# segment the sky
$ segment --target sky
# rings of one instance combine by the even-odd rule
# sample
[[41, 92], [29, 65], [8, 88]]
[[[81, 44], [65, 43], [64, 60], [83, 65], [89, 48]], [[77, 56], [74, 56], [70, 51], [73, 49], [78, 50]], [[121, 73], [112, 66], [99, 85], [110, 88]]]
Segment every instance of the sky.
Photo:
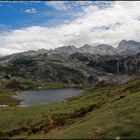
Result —
[[67, 45], [73, 45], [77, 47], [80, 47], [85, 44], [95, 45], [100, 44], [109, 44], [113, 46], [113, 47], [117, 47], [119, 42], [124, 39], [131, 40], [140, 41], [140, 1], [33, 1], [0, 1], [0, 55], [4, 55], [31, 50], [36, 50], [44, 48], [46, 49], [55, 48]]

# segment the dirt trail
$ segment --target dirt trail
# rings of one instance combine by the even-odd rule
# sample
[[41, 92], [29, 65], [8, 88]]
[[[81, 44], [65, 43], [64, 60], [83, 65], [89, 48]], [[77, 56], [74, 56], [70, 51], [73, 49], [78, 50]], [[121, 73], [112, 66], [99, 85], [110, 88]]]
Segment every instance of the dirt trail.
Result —
[[54, 123], [54, 121], [51, 117], [51, 115], [48, 115], [48, 119], [50, 123], [50, 125], [53, 125]]

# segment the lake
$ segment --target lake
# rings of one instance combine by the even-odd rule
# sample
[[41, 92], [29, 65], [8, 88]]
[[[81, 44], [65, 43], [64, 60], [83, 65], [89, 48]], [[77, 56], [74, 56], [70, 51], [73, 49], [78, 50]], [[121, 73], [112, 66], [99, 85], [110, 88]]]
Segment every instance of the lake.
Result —
[[46, 104], [60, 102], [64, 101], [68, 98], [70, 98], [74, 96], [78, 95], [83, 92], [83, 90], [75, 88], [66, 88], [62, 89], [56, 89], [40, 90], [33, 90], [25, 91], [17, 95], [14, 95], [11, 97], [22, 101], [19, 103], [24, 106], [37, 105], [42, 104]]

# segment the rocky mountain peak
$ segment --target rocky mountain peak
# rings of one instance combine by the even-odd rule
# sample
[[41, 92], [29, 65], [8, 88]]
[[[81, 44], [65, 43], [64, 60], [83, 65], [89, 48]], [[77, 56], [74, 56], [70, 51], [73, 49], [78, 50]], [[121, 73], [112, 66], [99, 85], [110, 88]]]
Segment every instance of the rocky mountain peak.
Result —
[[55, 52], [66, 53], [71, 54], [77, 52], [77, 48], [75, 46], [71, 45], [67, 46], [64, 46], [54, 49]]
[[133, 55], [140, 52], [140, 42], [138, 42], [131, 40], [126, 41], [128, 40], [122, 40], [119, 44], [117, 49], [118, 51], [118, 53], [123, 54], [129, 55]]
[[127, 40], [121, 40], [119, 44], [119, 46], [120, 46], [127, 43]]
[[90, 45], [86, 44], [81, 47], [79, 49], [80, 52], [85, 51], [91, 50], [92, 47]]
[[96, 46], [96, 48], [101, 49], [110, 49], [114, 48], [110, 45], [106, 44], [100, 44]]
[[125, 40], [122, 40], [119, 44], [118, 48], [130, 47], [129, 48], [131, 47], [132, 48], [140, 47], [140, 42], [137, 42], [133, 40], [127, 40], [129, 41]]
[[84, 44], [81, 48], [84, 48], [87, 49], [92, 47], [88, 44]]

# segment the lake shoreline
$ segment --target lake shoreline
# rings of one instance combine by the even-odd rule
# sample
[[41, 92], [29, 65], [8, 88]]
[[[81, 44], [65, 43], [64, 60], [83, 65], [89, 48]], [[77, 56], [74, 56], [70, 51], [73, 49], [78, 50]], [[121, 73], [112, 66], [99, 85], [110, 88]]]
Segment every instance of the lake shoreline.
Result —
[[82, 93], [83, 93], [84, 90], [83, 90], [79, 88], [74, 88], [68, 87], [68, 88], [52, 89], [40, 89], [34, 90], [36, 89], [31, 90], [23, 91], [23, 93], [19, 93], [15, 95], [12, 95], [12, 99], [16, 99], [21, 102], [20, 103], [19, 105], [31, 106], [34, 105], [47, 104], [61, 102], [65, 102], [72, 98], [73, 97], [74, 97]]
[[[0, 103], [3, 107], [3, 105], [8, 105], [8, 107], [16, 106], [20, 105], [20, 103], [21, 101], [11, 97], [14, 95], [18, 95], [23, 94], [21, 93], [25, 91], [36, 90], [55, 90], [59, 89], [74, 88], [81, 89], [85, 90], [85, 86], [82, 84], [68, 84], [62, 83], [64, 84], [60, 83], [50, 83], [46, 85], [45, 83], [45, 86], [41, 86], [25, 89], [19, 89], [21, 90], [17, 89], [16, 90], [14, 89], [7, 89], [9, 88], [2, 89], [2, 93], [3, 92], [7, 91], [8, 95], [8, 99], [6, 101], [2, 102], [0, 102]], [[3, 97], [4, 99], [4, 96]]]
[[16, 95], [21, 93], [22, 92], [32, 90], [52, 90], [50, 89], [54, 90], [57, 89], [55, 90], [59, 89], [72, 88], [78, 88], [76, 89], [80, 88], [78, 89], [84, 89], [84, 88], [83, 84], [64, 84], [64, 86], [60, 87], [55, 87], [49, 86], [51, 87], [47, 86], [49, 87], [43, 87], [39, 86], [39, 87], [30, 88], [23, 90], [12, 90], [13, 94]]

